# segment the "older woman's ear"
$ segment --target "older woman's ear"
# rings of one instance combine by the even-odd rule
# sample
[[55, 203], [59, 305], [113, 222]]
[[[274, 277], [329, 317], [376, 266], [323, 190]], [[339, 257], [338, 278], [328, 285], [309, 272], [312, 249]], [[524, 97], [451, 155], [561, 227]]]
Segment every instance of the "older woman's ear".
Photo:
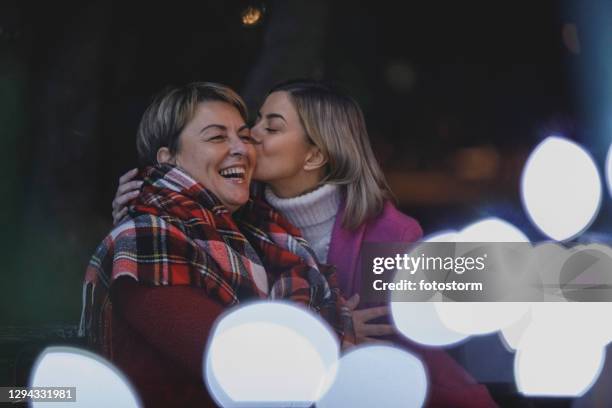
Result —
[[158, 149], [156, 157], [157, 159], [158, 164], [167, 163], [173, 164], [174, 162], [174, 158], [170, 151], [167, 147], [162, 147]]
[[328, 160], [325, 156], [317, 146], [311, 146], [310, 150], [306, 156], [303, 169], [307, 171], [317, 170], [325, 166]]

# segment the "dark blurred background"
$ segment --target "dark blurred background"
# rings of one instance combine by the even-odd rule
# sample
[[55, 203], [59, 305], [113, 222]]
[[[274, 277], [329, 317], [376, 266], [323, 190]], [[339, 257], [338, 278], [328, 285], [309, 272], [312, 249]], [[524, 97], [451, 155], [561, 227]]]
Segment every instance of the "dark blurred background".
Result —
[[[241, 92], [253, 113], [272, 84], [288, 78], [312, 77], [335, 81], [349, 91], [364, 108], [372, 143], [403, 210], [419, 219], [427, 233], [462, 225], [486, 215], [495, 215], [515, 223], [535, 239], [541, 239], [529, 224], [521, 206], [518, 185], [525, 158], [536, 143], [554, 133], [582, 142], [602, 166], [610, 140], [609, 101], [612, 94], [612, 15], [609, 2], [548, 0], [508, 2], [429, 2], [295, 0], [170, 2], [134, 4], [116, 1], [65, 1], [40, 3], [5, 0], [0, 3], [0, 128], [5, 153], [2, 162], [2, 269], [0, 335], [7, 339], [65, 334], [65, 328], [77, 324], [81, 305], [81, 284], [87, 260], [111, 226], [111, 203], [119, 176], [136, 165], [135, 129], [152, 96], [164, 87], [199, 80], [222, 82]], [[605, 230], [610, 224], [608, 193], [593, 229]]]

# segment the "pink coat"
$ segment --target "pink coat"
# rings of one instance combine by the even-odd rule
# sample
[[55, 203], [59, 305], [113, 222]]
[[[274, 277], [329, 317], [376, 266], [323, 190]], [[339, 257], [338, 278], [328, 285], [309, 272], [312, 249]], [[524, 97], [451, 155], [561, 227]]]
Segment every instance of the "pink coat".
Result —
[[354, 231], [350, 231], [342, 227], [341, 223], [344, 213], [344, 204], [340, 207], [333, 227], [327, 263], [336, 266], [337, 270], [340, 289], [348, 297], [357, 292], [361, 283], [359, 268], [359, 254], [362, 242], [414, 242], [421, 238], [423, 233], [419, 223], [414, 219], [398, 211], [392, 203], [387, 201], [384, 206], [382, 213], [377, 217], [363, 224]]
[[[386, 202], [382, 213], [377, 217], [365, 223], [352, 232], [340, 226], [345, 206], [341, 204], [332, 233], [327, 263], [336, 266], [339, 285], [344, 294], [348, 297], [359, 292], [361, 281], [359, 262], [359, 253], [363, 242], [414, 242], [421, 238], [423, 233], [419, 223], [414, 219], [398, 211], [392, 203]], [[427, 347], [416, 344], [398, 335], [392, 341], [420, 357], [428, 369], [429, 379], [429, 392], [427, 407], [485, 408], [497, 406], [484, 386], [477, 383], [459, 364], [440, 348]]]

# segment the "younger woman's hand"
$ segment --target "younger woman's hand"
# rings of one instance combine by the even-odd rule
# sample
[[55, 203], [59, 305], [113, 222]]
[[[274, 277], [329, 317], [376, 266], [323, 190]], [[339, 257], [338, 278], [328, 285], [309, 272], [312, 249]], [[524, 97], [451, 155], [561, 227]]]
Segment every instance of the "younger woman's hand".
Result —
[[114, 199], [112, 203], [112, 210], [113, 224], [116, 225], [120, 223], [127, 214], [127, 203], [138, 196], [140, 187], [144, 181], [133, 179], [137, 176], [138, 169], [135, 168], [128, 171], [119, 178], [119, 185]]
[[388, 306], [373, 307], [371, 308], [356, 310], [360, 300], [359, 295], [355, 294], [346, 302], [346, 306], [352, 311], [352, 319], [355, 336], [356, 344], [367, 343], [375, 343], [386, 342], [376, 337], [379, 337], [398, 333], [392, 324], [372, 324], [368, 321], [390, 314]]

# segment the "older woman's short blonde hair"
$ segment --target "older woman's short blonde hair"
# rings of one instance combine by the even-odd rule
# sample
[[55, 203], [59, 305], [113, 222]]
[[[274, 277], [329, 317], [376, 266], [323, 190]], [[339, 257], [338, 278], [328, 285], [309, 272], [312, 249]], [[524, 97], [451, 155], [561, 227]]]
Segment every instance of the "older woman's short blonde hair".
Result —
[[137, 151], [141, 165], [157, 165], [157, 152], [162, 147], [167, 147], [172, 155], [176, 155], [179, 144], [179, 137], [185, 127], [193, 117], [199, 103], [210, 101], [216, 101], [225, 102], [235, 107], [246, 122], [248, 117], [247, 108], [242, 98], [230, 88], [224, 85], [208, 82], [196, 82], [180, 87], [169, 87], [156, 96], [143, 115], [137, 133]]
[[331, 86], [314, 80], [293, 80], [276, 85], [268, 94], [279, 91], [287, 92], [296, 109], [307, 136], [321, 151], [328, 161], [325, 176], [321, 182], [341, 185], [345, 202], [345, 210], [342, 224], [345, 228], [354, 229], [369, 219], [376, 216], [382, 211], [385, 200], [390, 199], [392, 195], [383, 173], [372, 151], [363, 114], [358, 104], [351, 97]]

